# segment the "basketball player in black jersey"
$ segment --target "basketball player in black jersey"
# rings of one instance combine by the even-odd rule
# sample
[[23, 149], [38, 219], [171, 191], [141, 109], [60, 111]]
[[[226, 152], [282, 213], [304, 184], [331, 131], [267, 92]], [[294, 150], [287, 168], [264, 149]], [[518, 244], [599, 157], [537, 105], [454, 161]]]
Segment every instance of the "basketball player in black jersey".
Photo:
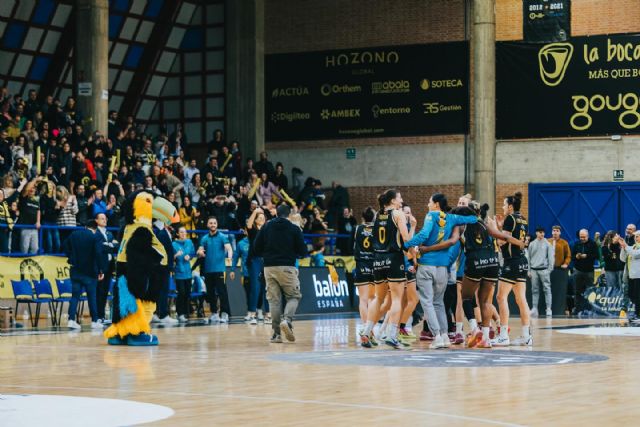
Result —
[[359, 300], [359, 311], [363, 325], [367, 323], [367, 313], [369, 302], [370, 289], [374, 289], [373, 265], [375, 254], [373, 251], [373, 243], [372, 236], [375, 214], [375, 210], [371, 207], [367, 207], [362, 214], [363, 223], [356, 227], [354, 235], [354, 257], [356, 264], [354, 283], [358, 290]]
[[402, 300], [406, 278], [403, 246], [404, 242], [411, 239], [415, 230], [416, 221], [412, 221], [410, 230], [407, 230], [406, 217], [401, 209], [403, 200], [400, 193], [395, 190], [390, 189], [378, 197], [380, 209], [374, 223], [373, 232], [373, 247], [375, 254], [374, 266], [375, 296], [369, 305], [367, 317], [367, 323], [361, 337], [361, 346], [371, 348], [370, 335], [380, 315], [380, 307], [389, 289], [391, 297], [391, 307], [389, 311], [389, 327], [385, 343], [395, 348], [400, 348], [400, 344], [397, 338], [402, 305]]
[[523, 330], [522, 336], [514, 340], [513, 344], [531, 346], [533, 341], [530, 332], [530, 310], [526, 298], [526, 284], [528, 273], [528, 263], [523, 250], [525, 240], [528, 233], [528, 224], [525, 218], [521, 215], [520, 210], [523, 195], [519, 192], [505, 198], [503, 207], [504, 219], [498, 221], [498, 225], [503, 231], [508, 233], [514, 238], [522, 242], [522, 246], [515, 245], [509, 242], [504, 243], [501, 247], [503, 259], [503, 266], [500, 276], [498, 293], [497, 297], [501, 324], [500, 335], [492, 342], [496, 346], [507, 346], [511, 344], [508, 333], [508, 323], [510, 314], [508, 303], [508, 295], [513, 289], [516, 302], [519, 308]]

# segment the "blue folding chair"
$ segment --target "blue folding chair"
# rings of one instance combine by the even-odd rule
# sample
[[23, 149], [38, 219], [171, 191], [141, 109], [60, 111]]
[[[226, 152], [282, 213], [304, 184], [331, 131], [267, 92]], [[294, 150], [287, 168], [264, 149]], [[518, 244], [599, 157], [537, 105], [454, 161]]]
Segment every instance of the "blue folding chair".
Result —
[[72, 296], [72, 285], [70, 279], [56, 279], [56, 284], [58, 291], [59, 297], [54, 300], [54, 305], [56, 312], [56, 324], [60, 325], [64, 303], [70, 303]]
[[37, 327], [40, 315], [41, 308], [41, 304], [47, 304], [51, 315], [52, 321], [52, 326], [57, 326], [57, 322], [55, 314], [54, 304], [55, 298], [54, 300], [53, 292], [51, 284], [47, 278], [42, 280], [33, 280], [33, 283], [36, 297], [34, 301], [36, 305], [35, 326]]
[[18, 280], [20, 281], [11, 280], [14, 296], [16, 300], [15, 313], [18, 313], [19, 304], [26, 303], [28, 308], [29, 316], [31, 320], [32, 327], [35, 327], [31, 306], [35, 299], [33, 291], [32, 284], [27, 280]]
[[190, 301], [195, 304], [196, 309], [196, 313], [198, 317], [204, 317], [204, 298], [206, 293], [202, 290], [204, 288], [201, 276], [194, 276], [192, 284], [192, 290], [190, 294]]

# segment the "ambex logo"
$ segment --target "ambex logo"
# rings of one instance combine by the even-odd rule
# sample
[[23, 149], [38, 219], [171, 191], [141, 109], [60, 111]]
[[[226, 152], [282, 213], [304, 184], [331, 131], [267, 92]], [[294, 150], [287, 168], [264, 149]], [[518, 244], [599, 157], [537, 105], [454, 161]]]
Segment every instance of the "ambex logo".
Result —
[[553, 43], [546, 45], [540, 49], [538, 55], [540, 76], [543, 82], [548, 86], [557, 86], [562, 82], [573, 53], [573, 45], [569, 43]]
[[342, 109], [336, 110], [322, 109], [321, 113], [320, 113], [322, 120], [326, 120], [338, 118], [360, 118], [360, 109]]

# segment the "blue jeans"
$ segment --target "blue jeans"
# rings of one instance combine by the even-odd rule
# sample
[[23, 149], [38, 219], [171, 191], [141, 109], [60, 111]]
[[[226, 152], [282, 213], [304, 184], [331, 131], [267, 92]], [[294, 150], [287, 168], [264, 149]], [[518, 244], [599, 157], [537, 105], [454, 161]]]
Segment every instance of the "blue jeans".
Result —
[[47, 253], [59, 253], [61, 245], [59, 231], [56, 229], [43, 229], [44, 251]]
[[252, 257], [249, 264], [250, 282], [250, 289], [248, 303], [248, 312], [255, 312], [258, 304], [258, 300], [260, 295], [261, 285], [261, 279], [260, 275], [263, 274], [263, 264], [264, 266], [263, 258], [259, 257]]
[[80, 276], [71, 276], [72, 288], [72, 297], [69, 306], [68, 316], [69, 320], [75, 320], [78, 302], [83, 292], [86, 291], [88, 304], [92, 322], [96, 322], [98, 318], [97, 313], [97, 302], [96, 298], [97, 284], [97, 279]]
[[623, 270], [619, 271], [605, 271], [605, 275], [607, 286], [610, 287], [617, 288], [623, 291]]

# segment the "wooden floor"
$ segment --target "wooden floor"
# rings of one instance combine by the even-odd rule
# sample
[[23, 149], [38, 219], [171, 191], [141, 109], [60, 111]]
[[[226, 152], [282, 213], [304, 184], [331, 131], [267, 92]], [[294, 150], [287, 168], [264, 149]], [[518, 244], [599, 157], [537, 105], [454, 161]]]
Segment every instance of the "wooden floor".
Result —
[[[522, 366], [438, 367], [407, 367], [332, 365], [272, 359], [292, 353], [330, 351], [341, 359], [371, 356], [356, 344], [356, 319], [323, 317], [315, 320], [303, 320], [295, 322], [296, 344], [269, 344], [270, 326], [240, 324], [156, 329], [162, 345], [153, 348], [109, 347], [98, 332], [64, 332], [0, 337], [0, 395], [34, 394], [107, 398], [151, 403], [168, 407], [176, 412], [171, 417], [150, 423], [159, 426], [223, 425], [334, 426], [380, 425], [435, 426], [526, 425], [535, 426], [577, 426], [634, 425], [639, 418], [640, 337], [620, 336], [572, 335], [545, 328], [573, 325], [609, 325], [618, 330], [619, 322], [599, 320], [534, 319], [534, 351], [572, 352], [606, 356], [608, 360], [589, 363]], [[382, 359], [429, 361], [429, 355], [446, 353], [484, 351], [459, 349], [429, 351], [426, 343], [418, 343], [409, 350], [383, 350]], [[51, 419], [46, 426], [69, 425], [65, 419]], [[110, 416], [106, 407], [104, 414], [94, 415], [100, 418]], [[516, 336], [520, 329], [515, 327], [512, 336]]]

